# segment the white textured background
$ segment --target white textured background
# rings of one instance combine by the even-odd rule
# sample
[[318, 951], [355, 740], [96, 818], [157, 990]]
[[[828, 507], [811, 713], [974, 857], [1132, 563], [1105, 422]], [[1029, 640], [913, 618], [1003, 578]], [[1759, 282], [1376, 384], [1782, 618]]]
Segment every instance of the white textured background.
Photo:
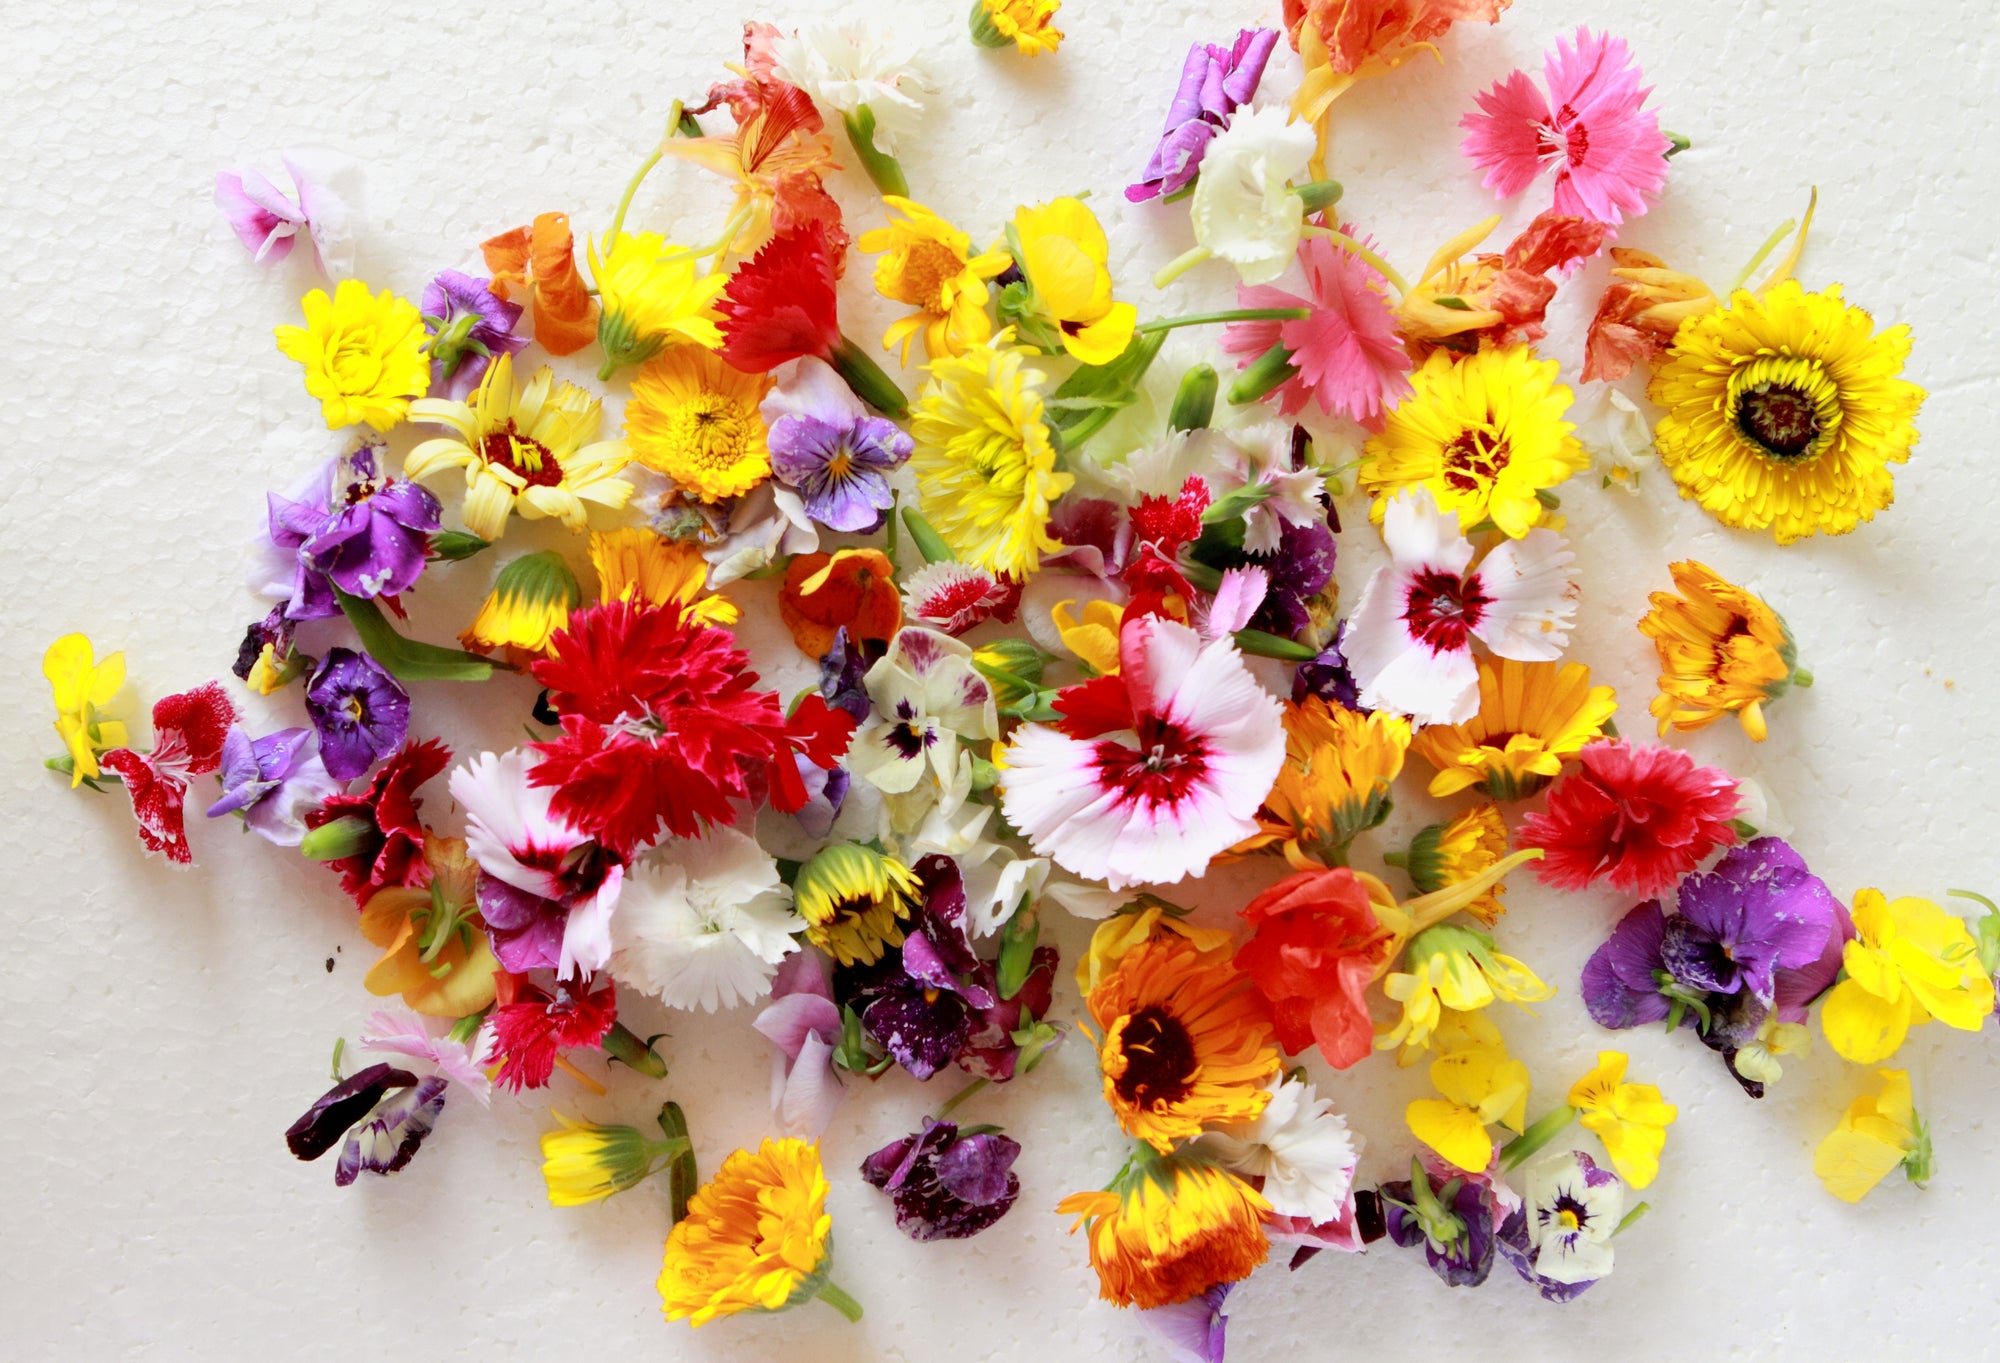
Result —
[[[352, 909], [320, 870], [214, 825], [192, 830], [200, 870], [180, 877], [142, 859], [119, 796], [72, 795], [38, 766], [55, 749], [38, 662], [48, 640], [74, 628], [127, 653], [134, 692], [149, 700], [224, 672], [254, 604], [238, 583], [239, 549], [275, 488], [338, 448], [270, 337], [311, 282], [305, 250], [272, 272], [252, 267], [209, 203], [213, 171], [313, 139], [339, 145], [370, 168], [360, 274], [409, 295], [488, 235], [557, 208], [598, 229], [677, 93], [696, 99], [736, 51], [741, 20], [864, 11], [924, 33], [941, 89], [926, 136], [903, 154], [916, 194], [983, 238], [1019, 203], [1090, 188], [1111, 229], [1120, 288], [1152, 316], [1226, 294], [1212, 270], [1158, 299], [1144, 281], [1189, 242], [1184, 214], [1118, 198], [1149, 150], [1187, 43], [1275, 17], [1275, 0], [1070, 0], [1061, 55], [1034, 63], [969, 48], [958, 0], [630, 5], [306, 3], [8, 3], [0, 168], [0, 372], [7, 382], [0, 805], [9, 889], [1, 927], [0, 1354], [12, 1359], [414, 1356], [1050, 1360], [1146, 1357], [1135, 1322], [1097, 1301], [1082, 1247], [1047, 1209], [1116, 1168], [1116, 1129], [1096, 1099], [1085, 1046], [968, 1108], [1023, 1140], [1021, 1205], [976, 1241], [916, 1246], [850, 1170], [943, 1096], [895, 1075], [853, 1097], [826, 1142], [843, 1280], [869, 1313], [851, 1330], [824, 1307], [690, 1331], [661, 1323], [652, 1287], [665, 1220], [658, 1186], [577, 1212], [548, 1209], [537, 1167], [543, 1100], [455, 1104], [410, 1170], [345, 1191], [286, 1154], [279, 1133], [324, 1086], [328, 1049], [371, 1009]], [[1692, 555], [1760, 588], [1788, 615], [1819, 685], [1780, 704], [1762, 749], [1718, 727], [1691, 746], [1776, 791], [1810, 860], [1839, 893], [1994, 888], [1995, 606], [1990, 470], [2000, 406], [1989, 327], [2000, 138], [1994, 19], [1984, 1], [1520, 0], [1502, 25], [1451, 34], [1444, 55], [1359, 88], [1340, 103], [1335, 158], [1345, 205], [1407, 271], [1490, 205], [1454, 146], [1470, 94], [1586, 20], [1634, 43], [1667, 125], [1693, 137], [1662, 204], [1626, 237], [1720, 284], [1817, 183], [1823, 211], [1801, 274], [1917, 331], [1912, 375], [1933, 392], [1894, 508], [1849, 539], [1791, 547], [1720, 530], [1652, 473], [1645, 501], [1575, 485], [1564, 491], [1587, 577], [1575, 652], [1621, 689], [1625, 732], [1644, 734], [1652, 653], [1631, 625], [1672, 557]], [[1811, 1149], [1860, 1084], [1824, 1047], [1759, 1105], [1688, 1037], [1598, 1033], [1575, 998], [1576, 970], [1622, 906], [1603, 897], [1556, 898], [1519, 884], [1501, 941], [1565, 988], [1539, 1015], [1498, 1018], [1537, 1076], [1539, 1112], [1610, 1043], [1681, 1106], [1646, 1222], [1620, 1241], [1618, 1274], [1573, 1307], [1544, 1305], [1502, 1265], [1479, 1292], [1444, 1290], [1412, 1251], [1321, 1257], [1295, 1276], [1274, 1263], [1234, 1296], [1231, 1358], [1928, 1358], [1980, 1348], [1996, 1330], [1994, 1062], [1986, 1038], [1925, 1027], [1902, 1053], [1936, 1133], [1939, 1177], [1925, 1194], [1894, 1179], [1855, 1210], [1832, 1201], [1810, 1174]], [[687, 1108], [705, 1168], [766, 1130], [766, 1048], [741, 1015], [675, 1017], [664, 1086], [621, 1073], [609, 1101], [553, 1089], [565, 1110], [641, 1122], [669, 1095]], [[1363, 1175], [1387, 1178], [1410, 1149], [1398, 1113], [1422, 1079], [1380, 1058], [1330, 1085], [1373, 1142]], [[717, 200], [690, 169], [663, 165], [640, 196], [635, 224], [705, 240]], [[449, 686], [418, 689], [418, 731], [476, 738]], [[419, 626], [446, 638], [478, 583], [420, 593]], [[1599, 265], [1558, 303], [1555, 353], [1570, 361]], [[1226, 911], [1269, 867], [1205, 887], [1203, 902]], [[836, 183], [857, 232], [879, 211], [860, 181]], [[1371, 561], [1357, 534], [1340, 575], [1351, 597]], [[848, 330], [869, 336], [885, 314], [855, 296]]]

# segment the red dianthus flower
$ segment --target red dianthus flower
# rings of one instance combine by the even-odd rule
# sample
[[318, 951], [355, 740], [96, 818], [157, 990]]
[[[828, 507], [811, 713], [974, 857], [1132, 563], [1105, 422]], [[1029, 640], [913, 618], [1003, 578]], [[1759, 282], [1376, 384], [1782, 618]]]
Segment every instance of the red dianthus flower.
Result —
[[767, 372], [802, 355], [826, 359], [842, 344], [837, 315], [836, 262], [825, 227], [815, 220], [778, 235], [735, 270], [716, 308], [723, 316], [721, 357], [737, 370], [753, 373]]
[[558, 1055], [562, 1050], [598, 1045], [617, 1019], [615, 986], [607, 979], [601, 989], [592, 990], [590, 981], [557, 981], [553, 994], [513, 977], [502, 975], [503, 991], [512, 995], [496, 1007], [490, 1017], [495, 1057], [502, 1061], [495, 1082], [513, 1091], [543, 1087], [549, 1082]]
[[1602, 881], [1618, 891], [1650, 898], [1693, 870], [1713, 851], [1738, 841], [1731, 821], [1739, 808], [1735, 779], [1719, 769], [1697, 766], [1687, 753], [1659, 745], [1635, 746], [1623, 741], [1603, 740], [1586, 745], [1578, 755], [1579, 767], [1558, 780], [1548, 791], [1546, 812], [1528, 817], [1521, 826], [1520, 845], [1545, 849], [1535, 873], [1546, 883], [1572, 892]]
[[451, 762], [451, 750], [438, 739], [406, 744], [380, 768], [362, 793], [333, 795], [304, 820], [313, 830], [342, 817], [359, 817], [371, 825], [354, 854], [326, 863], [340, 874], [342, 889], [363, 906], [379, 889], [404, 886], [422, 874], [424, 831], [419, 815], [421, 804], [415, 790], [441, 772]]

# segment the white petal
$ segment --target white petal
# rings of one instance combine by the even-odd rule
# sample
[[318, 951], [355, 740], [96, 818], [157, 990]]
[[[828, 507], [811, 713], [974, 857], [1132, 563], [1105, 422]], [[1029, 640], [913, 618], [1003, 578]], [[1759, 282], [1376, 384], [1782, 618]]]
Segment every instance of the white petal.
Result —
[[1571, 571], [1576, 558], [1561, 535], [1541, 527], [1523, 538], [1500, 545], [1482, 563], [1475, 577], [1491, 603], [1473, 633], [1499, 657], [1523, 661], [1552, 661], [1562, 656], [1581, 593]]

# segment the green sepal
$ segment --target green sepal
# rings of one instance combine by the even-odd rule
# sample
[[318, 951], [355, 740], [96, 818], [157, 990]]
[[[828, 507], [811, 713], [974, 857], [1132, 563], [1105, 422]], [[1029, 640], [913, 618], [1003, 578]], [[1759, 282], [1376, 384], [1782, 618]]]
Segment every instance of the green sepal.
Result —
[[509, 666], [481, 656], [406, 639], [390, 625], [375, 602], [353, 597], [333, 586], [334, 596], [369, 656], [395, 677], [407, 681], [443, 680], [456, 681], [486, 681], [496, 669], [514, 671]]

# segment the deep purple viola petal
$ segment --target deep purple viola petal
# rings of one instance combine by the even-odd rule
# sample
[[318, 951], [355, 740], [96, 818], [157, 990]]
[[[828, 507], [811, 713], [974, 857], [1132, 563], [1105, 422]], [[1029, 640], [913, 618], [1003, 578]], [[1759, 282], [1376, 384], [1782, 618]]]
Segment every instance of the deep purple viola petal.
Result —
[[1595, 951], [1583, 969], [1581, 986], [1587, 1009], [1598, 1024], [1611, 1029], [1623, 1029], [1665, 1020], [1671, 1005], [1659, 994], [1654, 972], [1666, 968], [1660, 952], [1666, 919], [1658, 901], [1649, 901], [1630, 910], [1615, 927], [1610, 937]]
[[343, 648], [334, 648], [321, 660], [307, 686], [306, 705], [318, 735], [322, 760], [328, 772], [339, 781], [353, 780], [402, 744], [408, 733], [410, 697], [398, 682], [368, 655]]
[[863, 1028], [913, 1077], [924, 1081], [953, 1061], [965, 1045], [972, 1026], [964, 1002], [954, 993], [937, 993], [933, 998], [920, 991], [884, 993], [868, 1004], [862, 1015]]
[[411, 1088], [388, 1096], [351, 1132], [336, 1167], [336, 1186], [349, 1186], [362, 1171], [385, 1176], [405, 1168], [435, 1125], [445, 1103], [447, 1080], [433, 1075]]
[[934, 854], [920, 859], [910, 868], [919, 880], [921, 899], [918, 916], [921, 929], [940, 955], [955, 972], [969, 975], [976, 971], [979, 963], [968, 928], [968, 907], [961, 874], [956, 864], [949, 857]]
[[286, 1141], [293, 1154], [302, 1161], [316, 1160], [324, 1154], [391, 1089], [409, 1087], [417, 1082], [413, 1073], [377, 1062], [333, 1086], [285, 1131]]
[[938, 1183], [950, 1195], [968, 1204], [990, 1205], [1018, 1191], [1018, 1182], [1009, 1172], [1021, 1151], [1020, 1143], [1001, 1134], [982, 1133], [949, 1142], [936, 1161]]
[[475, 898], [486, 925], [495, 957], [506, 970], [514, 973], [559, 968], [562, 944], [569, 912], [560, 902], [531, 893], [482, 873], [476, 883]]
[[1692, 990], [1734, 994], [1743, 987], [1742, 973], [1722, 942], [1688, 919], [1677, 916], [1666, 921], [1660, 951], [1665, 967], [1679, 985]]
[[900, 1186], [914, 1162], [915, 1155], [922, 1140], [928, 1137], [930, 1124], [927, 1119], [927, 1131], [921, 1135], [914, 1134], [900, 1138], [873, 1152], [864, 1159], [860, 1171], [865, 1182], [878, 1189], [887, 1190]]

